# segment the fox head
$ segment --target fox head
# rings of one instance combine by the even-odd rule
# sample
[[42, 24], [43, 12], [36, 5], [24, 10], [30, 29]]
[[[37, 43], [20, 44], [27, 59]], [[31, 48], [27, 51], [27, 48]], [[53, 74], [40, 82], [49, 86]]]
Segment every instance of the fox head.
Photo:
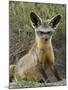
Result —
[[49, 20], [46, 20], [42, 21], [40, 17], [33, 12], [31, 12], [30, 15], [32, 27], [35, 29], [35, 33], [37, 36], [38, 37], [46, 41], [50, 39], [55, 31], [56, 28], [61, 18], [61, 16], [60, 15], [56, 15], [56, 16]]

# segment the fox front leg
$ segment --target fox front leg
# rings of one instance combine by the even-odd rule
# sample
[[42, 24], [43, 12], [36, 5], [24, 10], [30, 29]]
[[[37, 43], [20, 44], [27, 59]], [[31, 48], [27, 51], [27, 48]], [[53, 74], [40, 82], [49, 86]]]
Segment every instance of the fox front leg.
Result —
[[40, 72], [44, 78], [45, 79], [43, 80], [40, 80], [40, 82], [44, 82], [44, 80], [45, 80], [47, 83], [51, 83], [50, 82], [48, 79], [48, 77], [45, 70], [41, 64], [38, 64], [38, 68]]
[[57, 79], [58, 81], [62, 80], [59, 75], [55, 66], [53, 66], [52, 65], [51, 70]]

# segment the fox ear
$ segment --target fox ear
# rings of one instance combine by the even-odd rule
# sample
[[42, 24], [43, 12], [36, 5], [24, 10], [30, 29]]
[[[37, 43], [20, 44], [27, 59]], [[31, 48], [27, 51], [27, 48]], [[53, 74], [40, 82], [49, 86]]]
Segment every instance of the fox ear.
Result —
[[59, 15], [57, 15], [51, 19], [49, 23], [49, 24], [52, 28], [56, 28], [61, 18], [61, 16]]
[[30, 15], [31, 21], [31, 25], [32, 23], [33, 28], [37, 28], [40, 24], [41, 26], [41, 21], [40, 17], [33, 12], [31, 12]]

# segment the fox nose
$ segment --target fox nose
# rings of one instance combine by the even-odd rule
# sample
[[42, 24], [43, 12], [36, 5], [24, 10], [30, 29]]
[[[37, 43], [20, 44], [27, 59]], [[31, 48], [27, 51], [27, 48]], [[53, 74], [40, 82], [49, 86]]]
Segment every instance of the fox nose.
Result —
[[46, 41], [49, 39], [45, 38], [45, 42]]

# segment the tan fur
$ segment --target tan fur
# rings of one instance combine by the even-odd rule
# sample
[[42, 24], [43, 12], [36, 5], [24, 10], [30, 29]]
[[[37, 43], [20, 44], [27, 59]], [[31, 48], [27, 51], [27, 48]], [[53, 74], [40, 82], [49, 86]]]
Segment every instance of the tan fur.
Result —
[[[39, 48], [45, 51], [43, 53], [40, 53], [40, 55], [38, 55], [39, 56], [39, 59], [41, 63], [43, 63], [46, 68], [48, 68], [50, 65], [49, 64], [53, 64], [54, 63], [54, 52], [53, 52], [52, 42], [51, 42], [51, 38], [48, 41], [45, 41], [43, 39], [41, 39], [37, 36], [36, 38], [38, 39], [36, 39], [37, 41], [36, 41], [37, 42], [37, 48]], [[48, 65], [47, 65], [48, 64]]]

